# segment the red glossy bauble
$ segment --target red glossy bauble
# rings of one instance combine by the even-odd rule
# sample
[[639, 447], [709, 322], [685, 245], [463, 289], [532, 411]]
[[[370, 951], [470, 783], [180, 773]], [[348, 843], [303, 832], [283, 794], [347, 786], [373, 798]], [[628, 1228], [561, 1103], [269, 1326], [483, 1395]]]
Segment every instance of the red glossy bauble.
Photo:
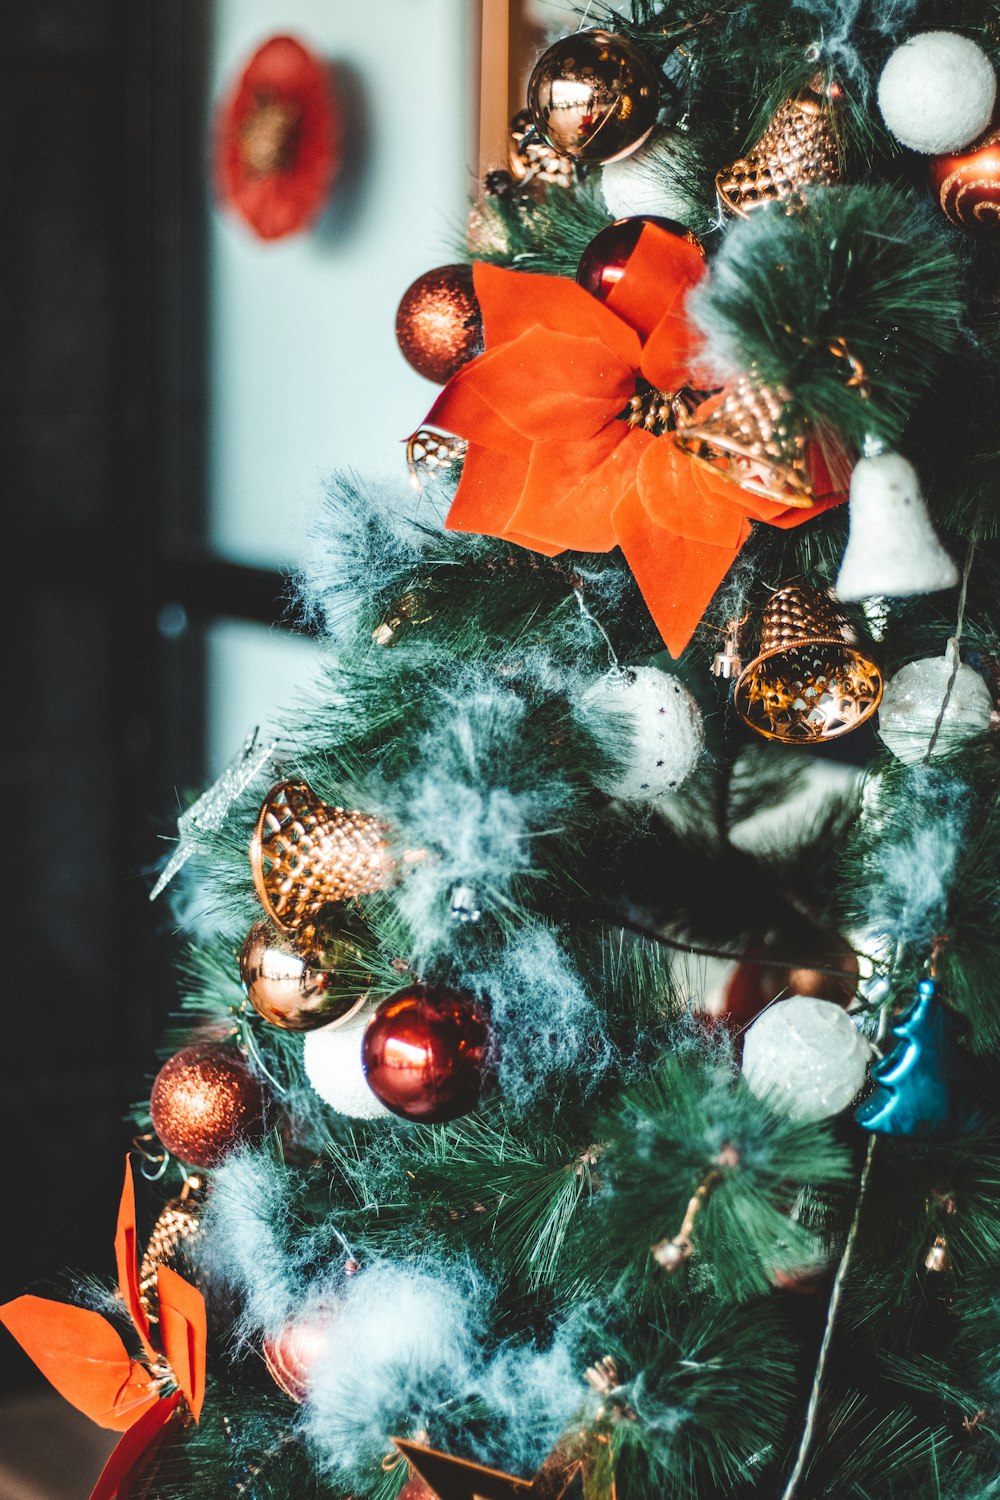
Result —
[[165, 1149], [181, 1161], [204, 1169], [216, 1166], [237, 1146], [263, 1139], [267, 1099], [263, 1088], [236, 1047], [223, 1043], [200, 1043], [182, 1049], [164, 1064], [157, 1076], [151, 1093], [150, 1108], [153, 1126]]
[[362, 1059], [368, 1085], [386, 1108], [408, 1120], [438, 1124], [461, 1116], [476, 1107], [480, 1093], [488, 1034], [484, 1019], [471, 996], [442, 986], [414, 984], [395, 993], [380, 1005], [367, 1028], [363, 1040]]
[[275, 1334], [264, 1339], [262, 1349], [268, 1371], [280, 1389], [293, 1401], [301, 1404], [307, 1398], [311, 1374], [317, 1360], [326, 1354], [331, 1344], [337, 1313], [336, 1305], [322, 1304], [305, 1315], [291, 1319]]
[[482, 314], [474, 291], [472, 267], [462, 264], [453, 264], [430, 270], [415, 280], [403, 295], [397, 312], [396, 335], [401, 352], [413, 368], [426, 378], [443, 385], [466, 363], [483, 350]]
[[605, 301], [621, 278], [645, 227], [651, 224], [686, 241], [704, 254], [699, 238], [684, 226], [667, 218], [644, 215], [620, 219], [598, 232], [586, 247], [579, 264], [576, 281], [585, 289], [601, 301]]
[[987, 233], [1000, 231], [1000, 129], [992, 128], [986, 135], [961, 153], [936, 157], [929, 164], [931, 183], [941, 209], [953, 224], [966, 229]]

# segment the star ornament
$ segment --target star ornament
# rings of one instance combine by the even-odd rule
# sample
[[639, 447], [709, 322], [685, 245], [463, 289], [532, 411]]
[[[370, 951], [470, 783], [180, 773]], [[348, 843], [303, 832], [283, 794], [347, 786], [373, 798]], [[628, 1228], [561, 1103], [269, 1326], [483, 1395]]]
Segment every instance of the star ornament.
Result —
[[694, 333], [685, 312], [686, 297], [707, 273], [698, 243], [650, 224], [645, 227], [623, 273], [604, 303], [566, 278], [528, 274], [477, 263], [474, 269], [475, 292], [483, 312], [485, 352], [461, 368], [444, 389], [427, 419], [470, 442], [463, 473], [447, 522], [449, 529], [497, 536], [550, 556], [567, 549], [602, 553], [620, 546], [671, 655], [679, 656], [757, 520], [782, 528], [795, 526], [846, 497], [836, 489], [815, 446], [810, 455], [815, 502], [807, 510], [752, 493], [682, 451], [669, 431], [659, 435], [623, 419], [633, 398], [649, 388], [674, 396], [697, 383]]
[[205, 1305], [201, 1293], [169, 1267], [158, 1268], [159, 1351], [152, 1342], [150, 1324], [140, 1298], [133, 1178], [127, 1162], [115, 1243], [119, 1285], [142, 1355], [134, 1359], [115, 1328], [99, 1312], [26, 1294], [0, 1306], [1, 1321], [58, 1392], [98, 1424], [123, 1433], [92, 1493], [91, 1500], [113, 1500], [136, 1466], [161, 1437], [170, 1419], [186, 1411], [197, 1422], [205, 1395], [207, 1329]]

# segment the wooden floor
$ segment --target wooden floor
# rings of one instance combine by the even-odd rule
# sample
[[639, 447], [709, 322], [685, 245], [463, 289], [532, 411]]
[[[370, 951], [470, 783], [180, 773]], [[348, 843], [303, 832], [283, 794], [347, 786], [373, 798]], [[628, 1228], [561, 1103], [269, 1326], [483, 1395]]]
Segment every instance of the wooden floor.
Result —
[[4, 1500], [86, 1500], [117, 1436], [97, 1427], [55, 1394], [45, 1393], [0, 1401], [0, 1497]]

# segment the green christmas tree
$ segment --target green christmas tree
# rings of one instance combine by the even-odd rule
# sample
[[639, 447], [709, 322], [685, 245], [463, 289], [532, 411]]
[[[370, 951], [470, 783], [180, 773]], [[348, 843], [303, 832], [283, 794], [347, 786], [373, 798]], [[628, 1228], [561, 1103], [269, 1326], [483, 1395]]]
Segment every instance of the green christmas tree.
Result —
[[[995, 492], [999, 189], [987, 142], [996, 92], [996, 9], [982, 0], [633, 2], [544, 53], [513, 135], [517, 171], [497, 171], [474, 213], [474, 264], [438, 267], [400, 307], [403, 350], [444, 385], [408, 450], [421, 491], [332, 480], [297, 585], [301, 612], [327, 648], [310, 700], [290, 712], [275, 746], [248, 742], [221, 782], [188, 810], [169, 872], [213, 919], [191, 934], [181, 968], [182, 1011], [140, 1125], [161, 1141], [162, 1198], [122, 1197], [116, 1294], [80, 1287], [81, 1306], [19, 1297], [0, 1316], [63, 1393], [125, 1436], [97, 1493], [104, 1500], [382, 1500], [581, 1493], [589, 1499], [984, 1500], [998, 1495], [1000, 1136], [988, 1118], [971, 1133], [944, 1034], [958, 1014], [988, 1077], [1000, 1054], [1000, 839], [993, 712], [999, 555]], [[925, 989], [855, 1122], [869, 1057], [943, 936], [939, 1001]], [[761, 1011], [746, 1037], [705, 1010], [704, 955], [741, 965], [740, 1020]], [[816, 756], [865, 767], [801, 810]]]

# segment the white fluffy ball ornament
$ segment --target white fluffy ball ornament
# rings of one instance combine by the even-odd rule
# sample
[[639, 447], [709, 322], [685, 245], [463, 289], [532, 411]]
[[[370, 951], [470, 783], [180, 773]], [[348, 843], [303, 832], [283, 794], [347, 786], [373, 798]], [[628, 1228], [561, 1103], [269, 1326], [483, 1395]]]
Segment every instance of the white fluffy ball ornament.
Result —
[[836, 1115], [847, 1108], [865, 1083], [872, 1048], [839, 1004], [806, 996], [794, 996], [771, 1005], [754, 1021], [745, 1034], [742, 1071], [750, 1091], [793, 1120], [815, 1121]]
[[997, 92], [997, 75], [985, 51], [969, 38], [949, 31], [929, 31], [910, 38], [892, 53], [883, 69], [878, 88], [878, 103], [888, 129], [903, 145], [930, 156], [958, 151], [979, 137], [991, 123]]
[[624, 772], [603, 785], [609, 796], [628, 801], [652, 801], [676, 789], [690, 774], [700, 758], [704, 743], [704, 727], [700, 711], [694, 697], [676, 678], [654, 667], [639, 667], [625, 671], [615, 670], [604, 675], [583, 694], [584, 710], [592, 709], [619, 716], [632, 737]]
[[897, 759], [906, 764], [914, 764], [924, 759], [930, 750], [931, 758], [954, 752], [969, 740], [984, 734], [989, 727], [994, 706], [992, 696], [985, 682], [974, 669], [958, 660], [956, 644], [951, 640], [945, 656], [922, 659], [906, 665], [888, 681], [879, 710], [878, 733], [884, 744]]
[[668, 129], [656, 131], [648, 143], [630, 156], [605, 165], [601, 170], [601, 190], [609, 212], [614, 219], [642, 216], [659, 216], [685, 223], [694, 207], [689, 196], [676, 184], [677, 168], [677, 146], [675, 133]]
[[372, 1012], [369, 1008], [345, 1023], [318, 1029], [307, 1034], [304, 1043], [304, 1069], [309, 1082], [317, 1094], [335, 1111], [349, 1117], [359, 1119], [391, 1118], [391, 1112], [384, 1107], [367, 1083], [361, 1060], [362, 1039]]

